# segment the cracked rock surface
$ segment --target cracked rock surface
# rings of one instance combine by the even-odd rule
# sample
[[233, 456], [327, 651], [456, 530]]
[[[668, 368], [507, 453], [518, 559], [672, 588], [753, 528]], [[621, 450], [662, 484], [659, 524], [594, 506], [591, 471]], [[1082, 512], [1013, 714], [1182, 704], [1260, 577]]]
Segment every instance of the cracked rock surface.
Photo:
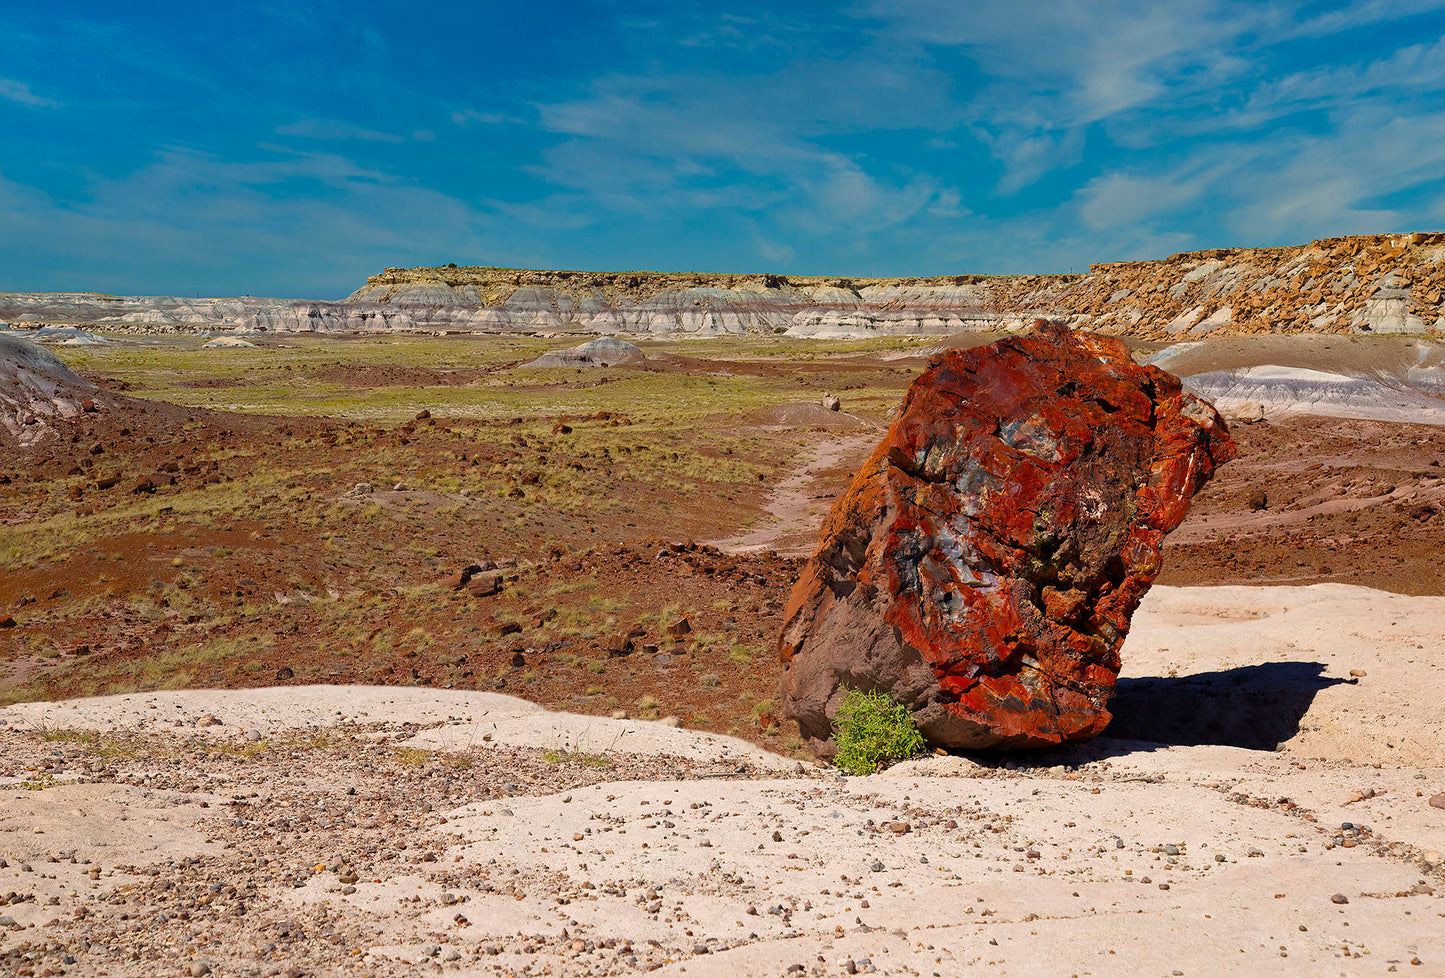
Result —
[[961, 750], [1030, 748], [1095, 737], [1111, 719], [1106, 705], [1120, 667], [1118, 654], [1135, 607], [1159, 572], [1163, 537], [1183, 521], [1192, 495], [1234, 451], [1224, 422], [1209, 404], [1183, 392], [1177, 377], [1135, 363], [1121, 342], [1040, 322], [1030, 335], [937, 356], [911, 386], [897, 420], [832, 512], [793, 592], [780, 642], [784, 707], [817, 755], [832, 756], [831, 721], [848, 688], [884, 689], [909, 708], [923, 735], [935, 746]]

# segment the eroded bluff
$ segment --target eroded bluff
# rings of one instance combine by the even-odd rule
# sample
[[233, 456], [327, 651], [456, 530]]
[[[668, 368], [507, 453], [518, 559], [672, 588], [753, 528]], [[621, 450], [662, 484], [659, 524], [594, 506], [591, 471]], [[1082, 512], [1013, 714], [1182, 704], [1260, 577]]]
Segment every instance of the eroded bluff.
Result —
[[913, 382], [893, 427], [828, 516], [816, 551], [793, 589], [781, 638], [783, 709], [819, 756], [833, 755], [831, 721], [848, 688], [884, 689], [908, 707], [930, 745], [961, 750], [1030, 748], [1093, 737], [1109, 723], [1108, 700], [1120, 667], [1118, 653], [1136, 606], [1160, 570], [1163, 538], [1183, 520], [1192, 496], [1235, 451], [1223, 421], [1211, 405], [1182, 391], [1177, 377], [1134, 362], [1122, 342], [1040, 322], [1032, 333], [975, 349], [943, 353]]

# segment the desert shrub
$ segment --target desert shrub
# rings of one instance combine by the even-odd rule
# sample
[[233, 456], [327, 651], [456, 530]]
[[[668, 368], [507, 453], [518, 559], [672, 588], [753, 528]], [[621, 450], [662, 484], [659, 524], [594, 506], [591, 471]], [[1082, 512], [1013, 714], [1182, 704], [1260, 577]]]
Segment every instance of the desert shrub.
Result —
[[886, 761], [906, 759], [919, 753], [924, 749], [924, 740], [914, 724], [907, 709], [881, 690], [865, 691], [849, 690], [834, 719], [836, 752], [833, 764], [847, 773], [858, 775], [875, 773]]

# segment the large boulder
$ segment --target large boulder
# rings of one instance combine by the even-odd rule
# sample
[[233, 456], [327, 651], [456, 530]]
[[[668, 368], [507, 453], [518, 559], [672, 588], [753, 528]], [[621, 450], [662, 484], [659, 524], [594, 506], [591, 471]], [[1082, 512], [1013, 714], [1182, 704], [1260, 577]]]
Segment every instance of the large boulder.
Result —
[[961, 750], [1030, 748], [1093, 737], [1110, 722], [1107, 705], [1120, 665], [1118, 654], [1134, 609], [1160, 570], [1163, 537], [1183, 520], [1192, 495], [1234, 450], [1222, 418], [1208, 403], [1182, 391], [1179, 379], [1156, 368], [1137, 365], [1121, 342], [1040, 322], [1031, 333], [967, 351], [945, 351], [912, 383], [897, 420], [832, 512], [791, 596], [781, 639], [783, 709], [819, 756], [832, 756], [832, 719], [849, 688], [886, 690], [907, 707], [930, 745]]

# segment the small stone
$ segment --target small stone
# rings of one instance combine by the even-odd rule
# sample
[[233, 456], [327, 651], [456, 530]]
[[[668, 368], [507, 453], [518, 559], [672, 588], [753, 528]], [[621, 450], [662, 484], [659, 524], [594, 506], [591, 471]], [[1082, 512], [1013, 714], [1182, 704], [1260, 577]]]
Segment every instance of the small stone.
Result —
[[884, 871], [885, 867], [883, 863], [875, 860], [870, 866], [870, 871], [876, 873]]
[[772, 841], [777, 842], [783, 842], [783, 837], [780, 831], [775, 830], [771, 835]]
[[188, 969], [188, 974], [194, 978], [200, 978], [210, 973], [211, 968], [208, 962], [204, 960], [195, 960], [190, 963]]
[[1162, 848], [1162, 852], [1166, 855], [1177, 856], [1181, 853], [1179, 847], [1173, 844], [1165, 844]]
[[1445, 809], [1445, 792], [1442, 792], [1431, 797], [1428, 802], [1429, 805], [1438, 809]]
[[1367, 675], [1367, 671], [1360, 669], [1351, 669], [1348, 674], [1354, 678], [1365, 678]]
[[1344, 895], [1340, 893], [1337, 893], [1332, 895], [1330, 899], [1333, 904], [1340, 905], [1348, 904], [1349, 902], [1348, 898]]

